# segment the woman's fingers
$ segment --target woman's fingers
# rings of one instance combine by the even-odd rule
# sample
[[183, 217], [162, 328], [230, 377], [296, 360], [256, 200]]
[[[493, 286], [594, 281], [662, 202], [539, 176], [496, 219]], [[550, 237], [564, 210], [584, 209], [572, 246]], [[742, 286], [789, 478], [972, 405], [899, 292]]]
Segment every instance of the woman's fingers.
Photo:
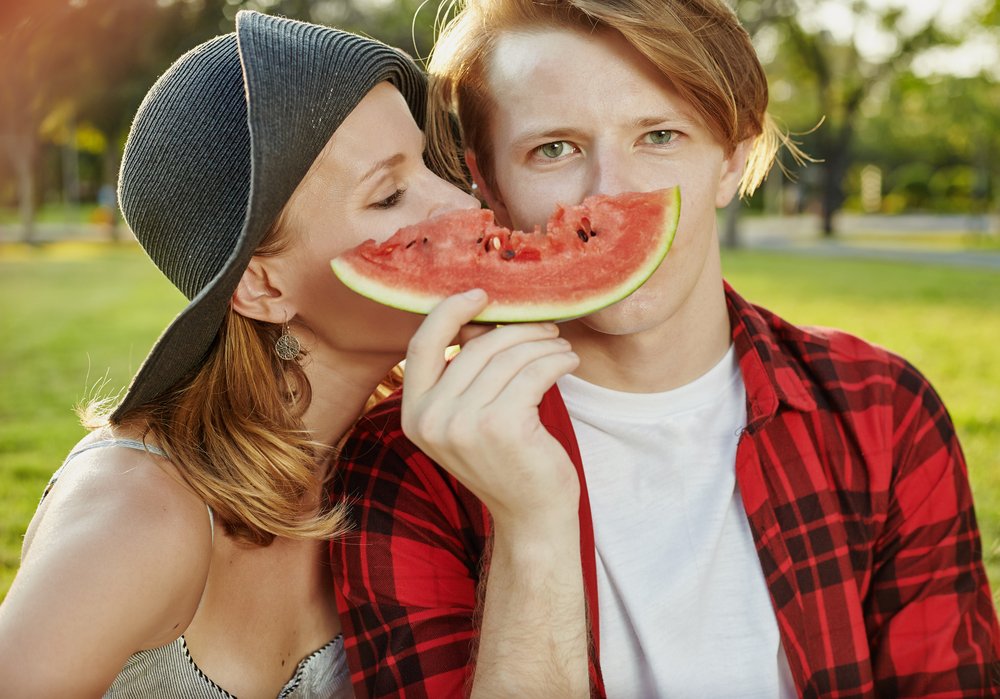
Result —
[[404, 396], [408, 394], [415, 397], [422, 395], [437, 383], [445, 367], [444, 352], [463, 327], [485, 308], [488, 300], [484, 291], [476, 289], [449, 297], [443, 301], [428, 315], [412, 338], [408, 346], [406, 369], [404, 373]]

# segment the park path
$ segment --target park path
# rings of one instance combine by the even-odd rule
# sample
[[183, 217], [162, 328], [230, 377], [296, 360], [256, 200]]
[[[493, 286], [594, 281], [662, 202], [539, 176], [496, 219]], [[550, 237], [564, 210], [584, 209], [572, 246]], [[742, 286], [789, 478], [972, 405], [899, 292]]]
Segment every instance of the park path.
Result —
[[812, 216], [743, 216], [740, 221], [739, 246], [745, 248], [833, 258], [864, 258], [1000, 270], [1000, 217], [987, 218], [958, 215], [930, 215], [870, 216], [843, 214], [838, 219], [838, 234], [830, 240], [820, 235], [818, 218]]
[[748, 249], [770, 250], [783, 253], [835, 258], [872, 259], [991, 269], [1000, 271], [1000, 250], [963, 251], [919, 249], [902, 245], [891, 245], [881, 246], [859, 245], [837, 240], [802, 243], [769, 239], [761, 241], [748, 241], [742, 245]]

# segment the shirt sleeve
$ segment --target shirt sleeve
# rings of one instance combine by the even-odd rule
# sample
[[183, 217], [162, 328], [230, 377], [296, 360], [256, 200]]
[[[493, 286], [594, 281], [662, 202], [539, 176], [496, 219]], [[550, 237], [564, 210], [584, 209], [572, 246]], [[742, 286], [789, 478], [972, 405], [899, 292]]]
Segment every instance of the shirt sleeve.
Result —
[[893, 479], [885, 526], [876, 544], [872, 591], [867, 612], [877, 696], [891, 697], [1000, 697], [1000, 633], [982, 558], [982, 550], [964, 458], [951, 420], [939, 396], [917, 370], [900, 359], [892, 408]]
[[398, 420], [398, 400], [390, 399], [345, 443], [333, 496], [347, 499], [353, 531], [330, 544], [337, 599], [354, 687], [357, 697], [399, 697], [412, 699], [463, 696], [471, 674], [478, 573], [485, 535], [486, 512], [478, 500], [419, 451], [402, 433]]

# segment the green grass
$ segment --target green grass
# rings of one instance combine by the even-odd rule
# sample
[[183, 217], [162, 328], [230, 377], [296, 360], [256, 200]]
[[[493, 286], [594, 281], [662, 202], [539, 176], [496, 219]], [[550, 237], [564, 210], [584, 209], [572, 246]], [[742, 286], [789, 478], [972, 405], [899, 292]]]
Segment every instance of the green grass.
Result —
[[883, 248], [899, 248], [948, 252], [989, 252], [1000, 251], [1000, 235], [944, 232], [922, 232], [916, 233], [869, 231], [861, 231], [842, 236], [837, 240], [853, 246]]
[[[39, 208], [36, 214], [36, 223], [56, 223], [63, 224], [86, 223], [93, 223], [96, 216], [100, 216], [98, 204], [88, 203], [75, 205], [58, 203], [60, 204], [48, 204]], [[19, 210], [12, 208], [0, 208], [0, 224], [17, 224], [20, 220]]]
[[[82, 433], [72, 407], [86, 398], [103, 379], [111, 392], [124, 386], [162, 328], [184, 306], [182, 298], [152, 267], [136, 247], [76, 244], [29, 249], [17, 246], [0, 246], [0, 296], [5, 300], [0, 319], [0, 509], [0, 598], [6, 593], [17, 566], [21, 539], [46, 480]], [[1000, 274], [990, 271], [885, 262], [814, 258], [743, 251], [725, 255], [726, 274], [743, 295], [776, 311], [794, 322], [839, 326], [905, 355], [931, 379], [951, 410], [967, 455], [991, 581], [1000, 586], [1000, 370], [995, 349], [1000, 345]]]
[[0, 246], [0, 294], [5, 308], [0, 315], [0, 368], [3, 378], [0, 382], [0, 597], [6, 593], [18, 563], [21, 539], [45, 483], [72, 445], [84, 434], [72, 410], [106, 378], [110, 392], [125, 385], [159, 333], [183, 305], [183, 298], [160, 276], [134, 245], [82, 245], [76, 244], [29, 249], [19, 246]]

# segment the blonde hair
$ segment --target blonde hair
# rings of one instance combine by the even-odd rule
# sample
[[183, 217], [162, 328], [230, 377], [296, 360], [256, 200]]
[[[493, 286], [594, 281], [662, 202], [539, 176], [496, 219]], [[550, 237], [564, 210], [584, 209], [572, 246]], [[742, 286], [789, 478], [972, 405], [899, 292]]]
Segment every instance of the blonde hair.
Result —
[[540, 26], [573, 27], [586, 32], [607, 29], [619, 32], [633, 47], [661, 71], [682, 99], [689, 103], [729, 156], [740, 142], [754, 138], [740, 185], [740, 196], [749, 196], [764, 181], [782, 144], [798, 159], [804, 155], [767, 114], [768, 89], [765, 75], [749, 37], [731, 9], [719, 0], [476, 0], [458, 0], [448, 5], [457, 11], [441, 32], [429, 61], [430, 87], [428, 126], [429, 157], [436, 167], [454, 182], [468, 184], [460, 141], [474, 153], [487, 184], [495, 188], [489, 117], [494, 107], [487, 80], [489, 62], [501, 33]]
[[[325, 539], [342, 535], [347, 529], [343, 504], [333, 506], [325, 501], [323, 483], [337, 450], [313, 440], [300, 419], [311, 401], [311, 387], [299, 359], [282, 361], [273, 349], [282, 327], [244, 317], [230, 308], [204, 361], [163, 396], [120, 417], [114, 424], [131, 426], [164, 451], [182, 479], [212, 510], [229, 535], [252, 545], [267, 546], [278, 536], [296, 539]], [[84, 425], [94, 430], [109, 423], [109, 402], [96, 400], [79, 411]], [[274, 255], [284, 250], [281, 216], [255, 254], [259, 256]], [[374, 393], [370, 402], [387, 393], [399, 378], [395, 370]]]

